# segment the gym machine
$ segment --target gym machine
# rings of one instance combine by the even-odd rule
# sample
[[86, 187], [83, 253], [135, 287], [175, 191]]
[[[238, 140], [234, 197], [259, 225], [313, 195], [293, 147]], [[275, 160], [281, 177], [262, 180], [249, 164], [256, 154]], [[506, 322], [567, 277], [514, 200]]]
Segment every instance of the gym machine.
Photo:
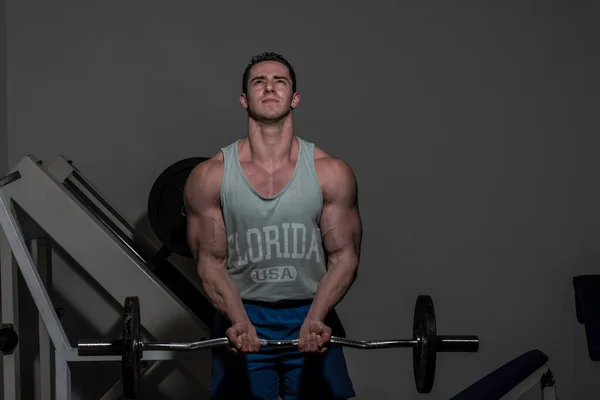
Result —
[[[25, 156], [0, 181], [0, 224], [2, 229], [1, 240], [2, 323], [18, 333], [17, 270], [20, 271], [40, 315], [40, 340], [40, 357], [43, 398], [48, 398], [52, 385], [57, 399], [71, 399], [70, 364], [80, 362], [121, 360], [114, 356], [81, 356], [69, 342], [49, 294], [50, 284], [44, 280], [51, 263], [48, 246], [55, 242], [120, 305], [133, 291], [146, 311], [144, 321], [144, 335], [150, 340], [164, 341], [205, 339], [209, 337], [207, 322], [211, 319], [212, 307], [203, 307], [207, 302], [201, 294], [191, 299], [174, 293], [175, 285], [168, 286], [165, 282], [185, 284], [185, 279], [172, 279], [173, 273], [166, 274], [160, 264], [165, 261], [145, 255], [131, 240], [135, 229], [117, 210], [113, 208], [68, 160], [60, 156], [47, 166], [32, 156]], [[144, 356], [145, 361], [177, 360], [188, 376], [192, 376], [208, 389], [207, 378], [211, 375], [207, 355], [196, 355], [192, 358], [170, 351], [154, 351]], [[4, 399], [20, 399], [19, 367], [19, 346], [12, 353], [3, 356], [3, 383]], [[102, 399], [118, 398], [122, 384], [117, 381], [112, 389]], [[181, 290], [180, 293], [201, 293], [197, 290]], [[50, 371], [54, 371], [54, 383]]]

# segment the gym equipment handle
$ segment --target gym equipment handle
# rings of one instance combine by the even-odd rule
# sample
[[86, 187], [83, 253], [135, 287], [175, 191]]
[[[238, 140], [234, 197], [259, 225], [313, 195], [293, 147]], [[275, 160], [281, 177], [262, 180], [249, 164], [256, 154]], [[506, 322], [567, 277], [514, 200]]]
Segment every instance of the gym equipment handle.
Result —
[[[188, 351], [230, 346], [230, 341], [225, 337], [212, 339], [195, 342], [187, 343], [170, 342], [166, 343], [155, 343], [141, 342], [141, 349], [147, 351], [167, 350], [174, 351]], [[363, 341], [333, 336], [330, 339], [330, 344], [362, 349], [377, 349], [407, 347], [411, 348], [419, 345], [418, 340], [401, 339], [397, 340]], [[78, 345], [78, 354], [84, 356], [113, 355], [123, 355], [123, 344], [121, 340], [108, 341], [104, 340], [79, 340]], [[465, 336], [449, 335], [447, 336], [438, 336], [437, 343], [437, 350], [443, 352], [478, 352], [479, 342], [477, 336]], [[294, 348], [298, 346], [299, 339], [285, 340], [271, 340], [259, 339], [262, 348]]]

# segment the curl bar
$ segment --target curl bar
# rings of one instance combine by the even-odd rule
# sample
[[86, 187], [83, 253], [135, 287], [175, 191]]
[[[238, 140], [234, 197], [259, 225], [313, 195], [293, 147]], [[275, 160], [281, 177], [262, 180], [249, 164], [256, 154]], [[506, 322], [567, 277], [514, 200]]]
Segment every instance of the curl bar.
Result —
[[[432, 298], [427, 295], [419, 295], [415, 304], [412, 339], [365, 341], [333, 336], [330, 339], [330, 345], [364, 349], [413, 348], [413, 366], [415, 383], [419, 393], [429, 393], [432, 389], [435, 376], [436, 356], [438, 352], [477, 352], [479, 348], [479, 338], [473, 335], [437, 335], [436, 318]], [[225, 337], [186, 343], [169, 342], [165, 343], [142, 342], [139, 297], [127, 297], [124, 304], [124, 327], [121, 339], [106, 340], [102, 339], [80, 340], [77, 347], [79, 355], [91, 356], [106, 355], [117, 355], [122, 357], [122, 373], [123, 391], [126, 398], [135, 399], [139, 390], [140, 367], [143, 351], [167, 350], [172, 351], [195, 351], [230, 346], [229, 340]], [[296, 349], [300, 339], [284, 340], [270, 340], [260, 339], [261, 348]]]

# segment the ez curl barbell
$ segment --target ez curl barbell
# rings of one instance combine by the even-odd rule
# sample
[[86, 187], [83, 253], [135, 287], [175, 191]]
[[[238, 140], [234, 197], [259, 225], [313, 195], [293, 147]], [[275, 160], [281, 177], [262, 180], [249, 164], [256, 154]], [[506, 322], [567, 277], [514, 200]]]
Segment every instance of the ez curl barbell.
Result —
[[[429, 393], [432, 389], [435, 377], [437, 352], [477, 352], [479, 348], [479, 338], [473, 335], [437, 335], [436, 318], [432, 298], [427, 295], [419, 295], [415, 304], [413, 323], [413, 334], [411, 339], [404, 339], [365, 341], [333, 336], [330, 339], [328, 346], [341, 346], [362, 349], [413, 348], [413, 367], [415, 384], [419, 393]], [[144, 351], [168, 350], [173, 351], [196, 351], [231, 346], [227, 337], [184, 343], [155, 343], [142, 341], [139, 297], [134, 296], [125, 298], [124, 309], [124, 326], [121, 338], [109, 340], [103, 339], [82, 340], [78, 341], [78, 354], [84, 356], [117, 355], [122, 357], [122, 380], [124, 396], [128, 399], [135, 399], [139, 391], [140, 379], [140, 365]], [[300, 339], [284, 340], [270, 340], [260, 339], [261, 348], [296, 349]]]

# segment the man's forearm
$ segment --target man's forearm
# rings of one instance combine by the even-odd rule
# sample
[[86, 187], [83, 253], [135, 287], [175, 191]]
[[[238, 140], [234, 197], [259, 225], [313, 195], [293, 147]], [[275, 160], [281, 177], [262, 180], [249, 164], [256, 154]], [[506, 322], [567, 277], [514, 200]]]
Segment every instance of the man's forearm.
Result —
[[348, 250], [344, 255], [340, 254], [337, 260], [329, 263], [328, 271], [324, 276], [319, 283], [318, 288], [310, 309], [306, 318], [308, 320], [315, 319], [323, 322], [327, 315], [343, 298], [353, 283], [355, 279], [358, 266], [358, 258], [355, 252]]
[[204, 290], [210, 302], [216, 309], [230, 320], [232, 324], [248, 321], [248, 317], [244, 307], [237, 287], [224, 266], [206, 264], [210, 262], [207, 261], [203, 264], [201, 260], [198, 266], [198, 273]]

